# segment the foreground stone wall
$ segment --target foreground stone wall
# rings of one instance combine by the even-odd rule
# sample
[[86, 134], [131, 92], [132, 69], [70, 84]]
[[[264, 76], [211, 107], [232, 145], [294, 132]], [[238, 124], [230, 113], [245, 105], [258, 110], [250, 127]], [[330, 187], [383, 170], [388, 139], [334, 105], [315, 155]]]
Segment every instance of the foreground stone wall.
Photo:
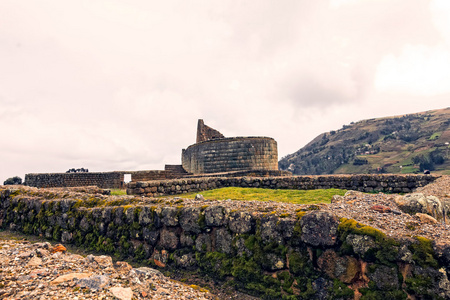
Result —
[[278, 159], [277, 144], [274, 139], [265, 137], [238, 137], [234, 138], [225, 138], [206, 141], [192, 145], [182, 151], [182, 162], [183, 168], [187, 171], [195, 174], [210, 173], [216, 173], [234, 171], [258, 169], [278, 170]]
[[379, 192], [408, 193], [419, 187], [425, 186], [435, 180], [439, 176], [425, 175], [384, 175], [371, 174], [367, 175], [340, 175], [318, 176], [297, 176], [275, 177], [214, 177], [188, 178], [171, 180], [140, 182], [132, 182], [127, 185], [127, 193], [136, 195], [149, 196], [171, 195], [195, 192], [225, 187], [251, 187], [275, 189], [298, 189], [302, 190], [319, 189], [327, 189], [332, 188], [354, 190], [365, 192]]
[[450, 264], [450, 248], [448, 244], [439, 255], [434, 251], [431, 241], [423, 238], [393, 241], [376, 229], [345, 219], [340, 220], [330, 212], [314, 210], [314, 206], [299, 211], [297, 216], [279, 216], [270, 212], [258, 214], [245, 211], [232, 211], [223, 205], [184, 206], [182, 202], [139, 204], [131, 197], [124, 197], [121, 205], [117, 198], [91, 197], [76, 200], [61, 194], [47, 194], [48, 199], [36, 192], [27, 195], [25, 191], [2, 189], [0, 193], [0, 227], [40, 236], [115, 255], [119, 259], [128, 259], [167, 269], [175, 268], [179, 272], [192, 272], [205, 274], [264, 299], [354, 299], [354, 291], [348, 287], [358, 288], [362, 299], [428, 299], [450, 299], [448, 276]]

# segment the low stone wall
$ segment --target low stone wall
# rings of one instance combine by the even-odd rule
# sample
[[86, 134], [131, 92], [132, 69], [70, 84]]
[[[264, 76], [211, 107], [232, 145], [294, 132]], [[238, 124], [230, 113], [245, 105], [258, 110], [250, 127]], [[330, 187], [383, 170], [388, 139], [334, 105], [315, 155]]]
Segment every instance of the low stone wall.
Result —
[[177, 177], [170, 171], [164, 170], [149, 170], [147, 171], [128, 171], [130, 172], [124, 171], [120, 173], [127, 174], [131, 174], [131, 178], [132, 182], [142, 181], [157, 180], [172, 179]]
[[161, 170], [145, 170], [143, 171], [124, 171], [102, 172], [63, 173], [41, 173], [25, 174], [25, 184], [28, 186], [43, 188], [64, 187], [95, 186], [102, 188], [124, 188], [124, 174], [131, 174], [131, 181], [135, 182], [140, 181], [159, 180], [172, 179], [177, 177], [171, 171]]
[[129, 259], [161, 268], [174, 268], [179, 272], [192, 272], [205, 274], [264, 299], [354, 299], [354, 291], [348, 287], [359, 288], [365, 299], [406, 299], [407, 294], [414, 299], [450, 299], [448, 272], [450, 265], [450, 250], [449, 246], [438, 256], [433, 249], [431, 241], [423, 238], [397, 241], [388, 238], [376, 229], [358, 224], [354, 220], [340, 219], [329, 212], [317, 210], [300, 210], [295, 217], [245, 211], [232, 211], [223, 205], [184, 206], [182, 202], [133, 203], [134, 197], [122, 197], [122, 205], [118, 199], [90, 195], [85, 197], [77, 196], [77, 200], [69, 198], [67, 194], [46, 194], [33, 191], [29, 195], [22, 190], [0, 189], [0, 226], [29, 234], [40, 235], [65, 243], [71, 243], [101, 252], [113, 254], [119, 259]]
[[354, 190], [366, 192], [377, 192], [408, 193], [419, 187], [424, 186], [438, 178], [438, 176], [428, 175], [330, 175], [326, 176], [300, 176], [278, 177], [218, 177], [188, 178], [171, 180], [138, 182], [132, 182], [127, 185], [127, 194], [131, 194], [151, 197], [152, 196], [171, 195], [195, 192], [225, 187], [251, 187], [275, 189], [299, 189], [303, 190], [318, 189], [327, 189], [332, 188]]
[[48, 173], [26, 174], [25, 177], [25, 184], [28, 186], [43, 188], [60, 187], [67, 187], [90, 186], [96, 185], [101, 188], [121, 188], [123, 185], [124, 177], [122, 172], [88, 172], [84, 173]]

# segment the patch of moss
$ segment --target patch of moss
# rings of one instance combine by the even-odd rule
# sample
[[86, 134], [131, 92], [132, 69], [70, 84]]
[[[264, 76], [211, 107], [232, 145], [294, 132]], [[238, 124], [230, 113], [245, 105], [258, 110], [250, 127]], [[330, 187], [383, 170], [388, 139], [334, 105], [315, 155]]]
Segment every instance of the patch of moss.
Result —
[[411, 278], [407, 278], [405, 281], [406, 285], [406, 291], [410, 294], [421, 296], [420, 299], [443, 299], [444, 298], [440, 298], [433, 294], [431, 292], [433, 284], [432, 279], [429, 277], [419, 275], [416, 276]]
[[382, 299], [397, 300], [404, 300], [408, 299], [407, 295], [403, 290], [387, 291], [373, 290], [369, 288], [362, 288], [358, 290], [360, 291], [362, 295], [360, 299], [363, 300], [378, 300]]
[[199, 215], [197, 222], [200, 228], [206, 228], [206, 218], [204, 213], [203, 210], [202, 210]]
[[284, 291], [290, 294], [293, 294], [292, 285], [293, 284], [295, 279], [294, 278], [288, 271], [284, 271], [282, 272], [277, 274], [277, 279], [281, 281], [281, 284]]
[[431, 267], [437, 269], [439, 265], [435, 257], [435, 254], [432, 245], [432, 241], [424, 237], [416, 236], [417, 243], [412, 243], [409, 247], [413, 255], [413, 259], [419, 266], [426, 267]]
[[296, 213], [296, 217], [300, 220], [306, 213], [306, 211], [300, 211]]
[[348, 234], [352, 233], [362, 235], [366, 235], [374, 237], [377, 240], [382, 240], [386, 238], [386, 235], [381, 231], [369, 226], [359, 223], [353, 219], [341, 218], [338, 227], [338, 231], [341, 240], [345, 240]]
[[329, 290], [330, 295], [331, 299], [353, 299], [354, 297], [354, 291], [342, 282], [336, 279], [333, 280], [333, 285]]
[[365, 254], [363, 258], [367, 261], [371, 262], [375, 262], [391, 266], [395, 264], [398, 255], [399, 247], [399, 242], [387, 237], [383, 232], [370, 226], [359, 223], [352, 219], [341, 218], [338, 227], [338, 235], [342, 245], [340, 252], [347, 254], [353, 254], [353, 248], [345, 242], [347, 237], [350, 233], [369, 236], [374, 238], [376, 243], [376, 247], [370, 249]]
[[[296, 276], [317, 279], [319, 274], [315, 269], [310, 259], [309, 260], [309, 255], [305, 249], [299, 249], [299, 251], [292, 251], [288, 256], [289, 264], [289, 268], [290, 272]], [[302, 288], [305, 289], [304, 285]]]

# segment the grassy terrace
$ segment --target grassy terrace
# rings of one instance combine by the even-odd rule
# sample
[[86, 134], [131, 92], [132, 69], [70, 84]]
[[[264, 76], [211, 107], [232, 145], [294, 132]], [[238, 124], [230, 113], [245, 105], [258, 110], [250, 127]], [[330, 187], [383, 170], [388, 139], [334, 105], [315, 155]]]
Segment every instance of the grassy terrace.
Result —
[[249, 188], [227, 187], [228, 188], [223, 188], [181, 195], [182, 198], [194, 199], [197, 193], [201, 193], [206, 199], [221, 200], [231, 199], [234, 200], [245, 200], [270, 201], [285, 202], [297, 204], [307, 204], [326, 203], [330, 203], [331, 199], [333, 195], [345, 195], [346, 190], [337, 189], [315, 190], [297, 190], [275, 189]]

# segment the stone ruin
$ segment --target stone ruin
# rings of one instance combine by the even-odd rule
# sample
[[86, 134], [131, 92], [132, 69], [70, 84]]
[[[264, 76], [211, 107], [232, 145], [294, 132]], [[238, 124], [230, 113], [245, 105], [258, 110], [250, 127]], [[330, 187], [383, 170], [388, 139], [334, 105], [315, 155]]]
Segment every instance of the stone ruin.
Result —
[[197, 129], [197, 142], [182, 151], [182, 166], [187, 172], [195, 174], [205, 174], [235, 172], [262, 170], [271, 171], [271, 176], [288, 175], [278, 171], [278, 158], [277, 143], [273, 138], [265, 137], [226, 137], [218, 131], [204, 124], [203, 120], [199, 118]]

